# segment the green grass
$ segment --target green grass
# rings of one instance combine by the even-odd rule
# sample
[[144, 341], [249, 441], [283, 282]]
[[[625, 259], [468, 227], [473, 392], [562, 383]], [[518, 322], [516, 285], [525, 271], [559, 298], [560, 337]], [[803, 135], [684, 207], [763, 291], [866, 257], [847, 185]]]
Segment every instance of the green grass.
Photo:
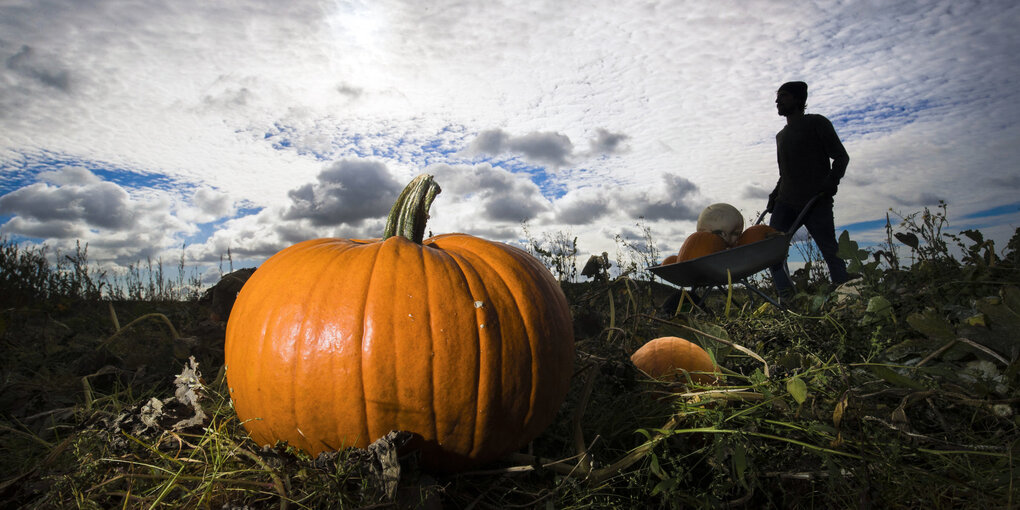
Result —
[[[46, 263], [48, 253], [0, 241], [0, 296], [17, 296], [0, 309], [0, 413], [0, 506], [35, 508], [464, 508], [1011, 508], [1019, 498], [1017, 456], [1020, 445], [1020, 265], [1020, 233], [999, 252], [976, 232], [945, 236], [943, 211], [907, 216], [878, 257], [844, 238], [843, 253], [861, 277], [858, 294], [837, 300], [814, 265], [797, 276], [801, 292], [788, 312], [752, 300], [740, 289], [712, 294], [704, 310], [685, 304], [676, 315], [658, 309], [673, 288], [627, 275], [599, 283], [563, 282], [574, 317], [578, 351], [571, 391], [554, 424], [524, 451], [472, 472], [448, 475], [421, 472], [411, 454], [400, 459], [398, 478], [387, 481], [376, 458], [362, 449], [310, 457], [283, 445], [263, 449], [248, 439], [226, 396], [222, 366], [223, 323], [214, 321], [186, 284], [147, 285], [151, 277], [134, 277], [135, 293], [105, 293], [113, 284], [88, 265], [84, 249], [60, 267]], [[706, 347], [725, 370], [719, 385], [677, 387], [645, 379], [628, 358], [645, 341], [665, 335], [683, 336]], [[208, 419], [202, 425], [176, 428], [196, 410], [175, 400], [176, 379], [194, 358], [203, 383], [191, 387]], [[554, 237], [561, 249], [543, 251], [545, 262], [556, 269], [556, 258], [577, 255], [571, 236]], [[909, 233], [919, 240], [916, 246], [893, 240]]]

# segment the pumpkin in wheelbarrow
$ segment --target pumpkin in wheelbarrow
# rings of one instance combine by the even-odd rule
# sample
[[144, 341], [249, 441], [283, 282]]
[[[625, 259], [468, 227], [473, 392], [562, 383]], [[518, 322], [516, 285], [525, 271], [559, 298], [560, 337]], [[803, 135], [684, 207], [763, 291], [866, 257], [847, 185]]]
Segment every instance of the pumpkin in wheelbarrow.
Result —
[[781, 234], [781, 232], [770, 226], [762, 224], [749, 227], [741, 234], [737, 242], [737, 246], [742, 246], [767, 239], [774, 237]]
[[744, 222], [743, 217], [737, 208], [727, 203], [716, 203], [708, 206], [699, 215], [696, 230], [700, 232], [711, 232], [720, 236], [725, 242], [727, 246], [734, 246], [743, 230]]
[[695, 232], [686, 239], [678, 253], [678, 262], [686, 261], [714, 253], [728, 248], [727, 244], [722, 237], [711, 232]]

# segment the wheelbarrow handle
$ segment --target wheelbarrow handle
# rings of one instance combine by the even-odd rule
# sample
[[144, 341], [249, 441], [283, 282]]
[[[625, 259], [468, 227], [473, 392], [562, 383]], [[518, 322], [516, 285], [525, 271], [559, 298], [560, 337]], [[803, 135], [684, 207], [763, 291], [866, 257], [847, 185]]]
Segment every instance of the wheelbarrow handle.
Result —
[[[803, 208], [787, 233], [791, 235], [797, 231], [802, 224], [803, 219], [817, 201], [818, 200], [827, 195], [824, 193], [819, 193], [810, 199]], [[766, 210], [761, 212], [755, 224], [760, 224], [763, 220], [768, 211]]]

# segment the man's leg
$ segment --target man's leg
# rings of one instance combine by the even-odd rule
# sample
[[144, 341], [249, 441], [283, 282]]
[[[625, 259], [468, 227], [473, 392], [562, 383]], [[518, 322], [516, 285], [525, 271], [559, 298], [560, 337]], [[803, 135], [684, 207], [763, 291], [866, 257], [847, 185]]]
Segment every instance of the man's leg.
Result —
[[849, 279], [845, 261], [838, 256], [838, 243], [835, 236], [833, 210], [833, 201], [831, 197], [824, 197], [819, 199], [805, 217], [805, 226], [817, 245], [828, 267], [830, 278], [833, 284], [838, 285], [844, 283]]
[[[776, 203], [770, 218], [769, 225], [774, 228], [782, 232], [786, 232], [792, 225], [800, 212], [782, 203]], [[793, 292], [794, 288], [794, 284], [786, 272], [785, 261], [769, 268], [777, 291], [781, 295]]]

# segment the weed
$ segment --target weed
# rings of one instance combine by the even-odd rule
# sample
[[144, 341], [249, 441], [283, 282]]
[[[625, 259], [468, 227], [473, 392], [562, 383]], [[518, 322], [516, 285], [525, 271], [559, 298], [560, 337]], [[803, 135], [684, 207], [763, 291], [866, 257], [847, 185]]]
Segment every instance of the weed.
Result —
[[660, 258], [660, 252], [654, 240], [651, 228], [644, 223], [644, 219], [642, 218], [637, 224], [640, 234], [636, 240], [631, 240], [618, 234], [614, 238], [617, 245], [617, 265], [620, 275], [631, 275], [642, 280], [654, 280], [654, 276], [646, 268], [659, 264]]
[[527, 252], [543, 263], [560, 282], [575, 282], [577, 275], [577, 238], [568, 233], [559, 231], [554, 234], [543, 233], [543, 240], [538, 240], [532, 235], [526, 222], [522, 222], [522, 227], [525, 237], [525, 247]]

